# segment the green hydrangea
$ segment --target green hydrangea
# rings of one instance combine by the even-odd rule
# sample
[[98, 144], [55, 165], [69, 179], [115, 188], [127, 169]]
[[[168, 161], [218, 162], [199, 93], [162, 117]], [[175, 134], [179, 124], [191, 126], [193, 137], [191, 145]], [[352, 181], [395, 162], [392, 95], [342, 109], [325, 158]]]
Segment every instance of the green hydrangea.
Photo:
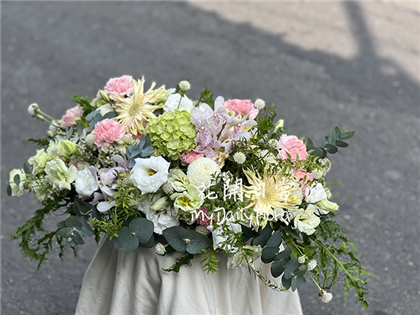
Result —
[[151, 144], [155, 151], [154, 155], [159, 156], [163, 155], [172, 159], [178, 159], [183, 152], [191, 151], [196, 145], [194, 140], [196, 136], [196, 133], [194, 129], [194, 125], [190, 122], [191, 116], [189, 112], [182, 110], [177, 110], [170, 112], [166, 112], [156, 118], [151, 120], [147, 126], [144, 133], [149, 135]]

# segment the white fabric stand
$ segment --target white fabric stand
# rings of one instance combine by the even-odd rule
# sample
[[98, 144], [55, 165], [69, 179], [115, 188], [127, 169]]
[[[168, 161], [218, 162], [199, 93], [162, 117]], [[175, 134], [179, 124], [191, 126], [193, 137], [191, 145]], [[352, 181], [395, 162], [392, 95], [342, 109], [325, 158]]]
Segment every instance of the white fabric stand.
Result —
[[[132, 252], [117, 251], [110, 240], [106, 240], [96, 253], [85, 275], [75, 315], [135, 315], [139, 314], [176, 315], [205, 315], [210, 314], [221, 315], [272, 314], [301, 315], [302, 313], [298, 292], [276, 292], [266, 286], [245, 268], [239, 267], [232, 269], [226, 267], [227, 258], [223, 255], [219, 256], [219, 272], [215, 274], [208, 274], [202, 271], [199, 257], [192, 259], [192, 266], [182, 266], [179, 273], [162, 271], [162, 268], [169, 268], [174, 262], [174, 253], [163, 257], [155, 254], [154, 249], [138, 249]], [[259, 262], [265, 275], [270, 275], [270, 265]]]

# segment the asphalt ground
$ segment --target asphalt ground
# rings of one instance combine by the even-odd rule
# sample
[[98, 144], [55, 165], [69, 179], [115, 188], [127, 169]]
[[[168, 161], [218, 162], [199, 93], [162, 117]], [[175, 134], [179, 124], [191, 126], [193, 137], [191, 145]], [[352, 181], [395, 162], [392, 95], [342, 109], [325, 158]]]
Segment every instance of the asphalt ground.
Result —
[[[262, 99], [276, 104], [279, 116], [290, 130], [299, 136], [309, 135], [319, 143], [334, 126], [342, 125], [357, 132], [349, 147], [331, 158], [334, 165], [327, 179], [335, 183], [332, 188], [341, 209], [338, 218], [360, 250], [363, 263], [376, 276], [369, 278], [369, 315], [416, 315], [420, 308], [420, 252], [419, 247], [420, 209], [420, 99], [419, 95], [420, 79], [420, 3], [377, 3], [345, 2], [324, 3], [199, 3], [147, 2], [3, 2], [1, 6], [1, 302], [1, 310], [3, 315], [26, 314], [73, 314], [84, 273], [97, 247], [92, 239], [81, 247], [77, 259], [69, 251], [63, 262], [54, 256], [37, 271], [37, 264], [21, 257], [17, 241], [11, 241], [8, 235], [30, 218], [37, 205], [35, 198], [29, 194], [19, 198], [8, 197], [5, 193], [9, 171], [22, 165], [35, 151], [35, 145], [26, 143], [26, 139], [45, 137], [46, 126], [27, 115], [27, 106], [35, 101], [50, 115], [59, 118], [73, 105], [69, 95], [75, 94], [93, 97], [109, 78], [128, 74], [171, 87], [183, 79], [191, 79], [191, 96], [197, 96], [204, 85], [227, 98]], [[339, 283], [333, 288], [334, 299], [327, 305], [319, 301], [315, 286], [308, 283], [299, 291], [305, 315], [365, 314], [352, 292], [345, 307]]]

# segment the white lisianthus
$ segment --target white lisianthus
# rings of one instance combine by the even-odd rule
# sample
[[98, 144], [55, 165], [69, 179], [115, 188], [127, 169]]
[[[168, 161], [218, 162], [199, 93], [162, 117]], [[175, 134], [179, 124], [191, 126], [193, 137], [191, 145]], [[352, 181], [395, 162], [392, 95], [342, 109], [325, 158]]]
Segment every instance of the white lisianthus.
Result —
[[18, 185], [14, 182], [14, 177], [17, 175], [19, 175], [20, 181], [26, 180], [26, 175], [24, 171], [19, 169], [13, 169], [9, 174], [9, 184], [11, 188], [12, 192], [12, 196], [21, 196], [23, 195], [23, 191], [20, 190]]
[[299, 208], [292, 214], [293, 216], [294, 224], [297, 229], [301, 232], [306, 233], [304, 234], [310, 235], [314, 233], [316, 228], [320, 223], [320, 219], [319, 217], [315, 215], [316, 207], [315, 205], [309, 204], [306, 209]]
[[190, 89], [191, 87], [190, 83], [187, 81], [184, 80], [180, 82], [179, 85], [179, 86], [182, 91], [186, 91]]
[[139, 158], [135, 159], [135, 164], [130, 175], [130, 180], [134, 181], [134, 186], [141, 190], [142, 194], [151, 193], [155, 192], [167, 181], [168, 177], [168, 171], [170, 164], [162, 156], [156, 157], [153, 156], [147, 159], [141, 159]]
[[34, 174], [38, 174], [43, 172], [46, 164], [48, 160], [48, 156], [46, 152], [42, 149], [40, 150], [35, 150], [37, 151], [36, 155], [30, 158], [29, 157], [28, 163], [33, 166], [33, 170], [32, 173]]
[[185, 191], [190, 183], [187, 177], [187, 176], [182, 170], [178, 169], [173, 169], [169, 172], [168, 183], [178, 192], [180, 192]]
[[70, 184], [77, 178], [77, 168], [74, 166], [67, 167], [63, 161], [59, 158], [55, 158], [55, 159], [46, 163], [45, 169], [46, 177], [49, 181], [52, 184], [53, 188], [62, 189], [66, 189], [70, 190], [71, 188]]
[[180, 193], [174, 193], [171, 197], [174, 201], [174, 207], [177, 214], [181, 211], [189, 213], [199, 208], [203, 204], [204, 200], [202, 194], [200, 190], [197, 186], [191, 184], [187, 186], [187, 190]]
[[161, 199], [162, 195], [158, 194], [153, 196], [152, 200], [148, 202], [147, 198], [140, 203], [138, 209], [145, 214], [147, 219], [153, 222], [154, 226], [154, 232], [161, 235], [164, 230], [170, 227], [177, 226], [179, 225], [179, 221], [176, 217], [175, 212], [171, 206], [167, 206], [158, 211], [153, 211], [152, 207], [157, 201]]
[[205, 187], [209, 187], [211, 179], [213, 174], [218, 175], [221, 170], [217, 163], [213, 160], [205, 157], [201, 157], [191, 163], [188, 167], [187, 172], [187, 176], [190, 183], [200, 188], [204, 186]]
[[164, 109], [165, 111], [170, 112], [177, 110], [184, 110], [190, 112], [191, 110], [194, 106], [193, 102], [187, 97], [186, 96], [182, 97], [180, 94], [176, 93], [169, 96], [165, 102], [166, 107]]
[[77, 192], [81, 198], [88, 197], [89, 197], [99, 188], [97, 180], [89, 169], [90, 167], [77, 172], [77, 177], [75, 181], [75, 187]]
[[317, 202], [327, 198], [327, 195], [323, 186], [321, 183], [317, 183], [316, 185], [310, 185], [312, 186], [306, 188], [305, 193], [305, 198], [308, 203], [317, 203]]

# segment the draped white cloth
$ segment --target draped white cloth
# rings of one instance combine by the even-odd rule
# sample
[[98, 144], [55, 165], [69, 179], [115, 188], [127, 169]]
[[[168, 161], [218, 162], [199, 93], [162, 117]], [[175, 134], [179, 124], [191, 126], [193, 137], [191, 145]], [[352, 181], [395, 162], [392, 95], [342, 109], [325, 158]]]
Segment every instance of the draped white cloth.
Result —
[[[176, 315], [202, 315], [213, 314], [218, 315], [275, 314], [302, 315], [300, 301], [297, 292], [276, 292], [267, 287], [246, 268], [240, 267], [230, 269], [226, 268], [227, 259], [224, 254], [219, 256], [219, 270], [217, 274], [203, 272], [199, 257], [192, 259], [192, 266], [182, 266], [179, 273], [162, 271], [162, 268], [168, 268], [174, 263], [175, 255], [159, 256], [155, 254], [154, 249], [138, 249], [132, 252], [117, 251], [110, 240], [106, 240], [96, 253], [85, 275], [82, 286], [76, 311], [76, 315], [135, 315], [139, 314]], [[269, 265], [258, 261], [265, 275], [270, 275]]]

